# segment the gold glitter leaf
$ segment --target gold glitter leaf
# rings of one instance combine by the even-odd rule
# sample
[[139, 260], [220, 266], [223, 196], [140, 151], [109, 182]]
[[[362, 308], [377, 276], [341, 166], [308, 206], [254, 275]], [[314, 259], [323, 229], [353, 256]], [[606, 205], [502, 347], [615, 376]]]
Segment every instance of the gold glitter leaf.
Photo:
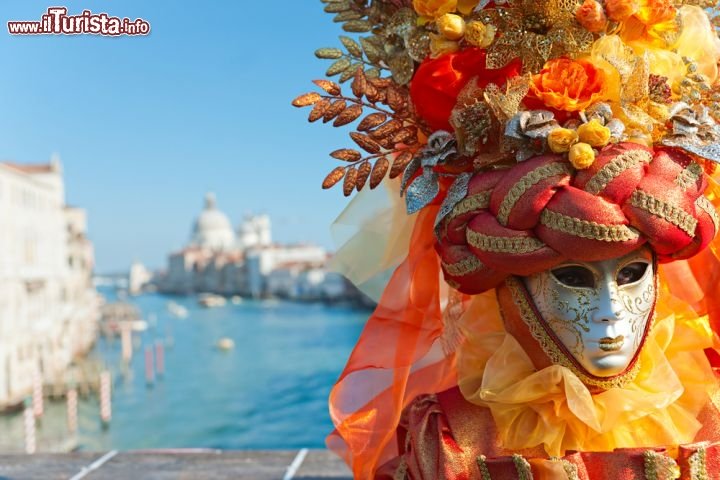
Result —
[[328, 189], [336, 184], [344, 177], [345, 173], [345, 167], [337, 167], [331, 171], [325, 178], [322, 184], [322, 189]]
[[401, 121], [395, 120], [391, 120], [378, 128], [370, 132], [370, 136], [375, 140], [383, 139], [391, 135], [399, 130], [403, 125]]
[[347, 104], [345, 100], [335, 100], [327, 110], [323, 118], [323, 123], [326, 123], [332, 120], [344, 110], [345, 110]]
[[381, 72], [378, 68], [370, 68], [365, 71], [365, 74], [367, 78], [377, 78], [379, 77]]
[[341, 58], [343, 54], [341, 50], [337, 48], [320, 48], [315, 51], [315, 57], [322, 59], [337, 59]]
[[345, 36], [339, 36], [340, 40], [350, 54], [355, 57], [360, 58], [362, 55], [362, 49], [360, 45], [356, 41], [349, 37]]
[[357, 127], [357, 130], [364, 132], [376, 127], [384, 123], [387, 119], [387, 115], [383, 113], [377, 112], [369, 115], [363, 119]]
[[358, 68], [362, 69], [362, 64], [360, 63], [356, 63], [352, 64], [340, 75], [339, 80], [342, 84], [348, 80], [353, 77], [355, 73]]
[[318, 101], [322, 98], [321, 95], [315, 92], [306, 93], [301, 95], [297, 97], [292, 101], [292, 105], [296, 107], [303, 107], [315, 104]]
[[341, 149], [331, 152], [330, 156], [336, 159], [349, 162], [355, 162], [360, 160], [362, 156], [361, 153], [356, 150], [350, 149]]
[[316, 85], [324, 90], [331, 95], [336, 96], [340, 95], [341, 89], [339, 85], [334, 82], [327, 80], [312, 80]]
[[363, 113], [363, 109], [361, 105], [354, 104], [347, 108], [342, 112], [338, 115], [333, 124], [333, 126], [337, 127], [345, 125], [350, 123], [357, 119]]
[[376, 64], [383, 60], [383, 52], [369, 41], [367, 38], [360, 38], [360, 42], [365, 53], [369, 61]]
[[350, 2], [346, 0], [346, 1], [333, 2], [326, 5], [324, 9], [325, 13], [337, 13], [345, 11], [350, 9]]
[[310, 122], [314, 122], [323, 117], [329, 108], [330, 108], [331, 104], [330, 100], [323, 98], [315, 104], [309, 115], [308, 120]]
[[343, 192], [345, 196], [349, 196], [354, 189], [357, 181], [358, 171], [354, 168], [350, 166], [345, 174], [345, 177], [343, 185]]
[[381, 183], [387, 172], [389, 168], [389, 162], [387, 158], [383, 156], [378, 159], [375, 164], [372, 170], [370, 181], [370, 188], [373, 189], [377, 187]]
[[359, 12], [351, 10], [347, 10], [337, 14], [333, 19], [333, 22], [340, 23], [349, 21], [354, 20], [358, 20], [362, 19], [364, 15]]
[[358, 167], [358, 173], [356, 181], [356, 190], [359, 192], [365, 185], [369, 177], [372, 170], [372, 165], [367, 161], [363, 161]]
[[403, 109], [406, 104], [406, 97], [401, 93], [400, 93], [399, 89], [393, 86], [389, 86], [387, 90], [386, 97], [387, 101], [387, 105], [393, 110], [397, 112]]
[[368, 21], [364, 20], [352, 20], [343, 24], [343, 30], [353, 33], [365, 33], [370, 32], [372, 28], [372, 24]]
[[484, 93], [485, 100], [491, 108], [497, 119], [502, 121], [506, 121], [513, 117], [518, 111], [521, 103], [529, 91], [530, 85], [530, 75], [511, 77], [506, 84], [504, 94], [497, 85], [493, 84], [488, 85]]
[[368, 136], [357, 132], [352, 132], [348, 135], [350, 135], [354, 142], [364, 150], [371, 154], [376, 154], [380, 152], [381, 148], [379, 144]]
[[354, 75], [354, 79], [351, 85], [352, 92], [357, 98], [361, 98], [365, 93], [368, 85], [366, 77], [364, 72], [362, 68], [358, 68]]
[[412, 78], [415, 66], [414, 61], [406, 54], [402, 55], [396, 55], [389, 59], [388, 62], [394, 80], [401, 85], [407, 85]]
[[335, 62], [330, 66], [326, 72], [326, 75], [329, 77], [336, 75], [342, 72], [351, 66], [351, 61], [345, 58], [341, 58]]
[[392, 142], [396, 144], [403, 143], [409, 145], [417, 143], [417, 128], [410, 126], [408, 126], [401, 129], [394, 134], [392, 138]]
[[404, 172], [405, 169], [412, 159], [413, 157], [413, 153], [406, 150], [396, 156], [392, 164], [392, 167], [390, 171], [389, 178], [393, 179], [397, 177]]

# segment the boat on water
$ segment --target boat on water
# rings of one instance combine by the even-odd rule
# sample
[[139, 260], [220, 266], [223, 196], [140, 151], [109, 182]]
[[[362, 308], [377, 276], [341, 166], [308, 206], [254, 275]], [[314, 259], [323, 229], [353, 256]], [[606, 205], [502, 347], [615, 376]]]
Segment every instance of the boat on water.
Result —
[[167, 309], [169, 313], [173, 316], [177, 318], [185, 318], [190, 314], [187, 308], [173, 301], [167, 302]]
[[198, 304], [206, 308], [223, 307], [226, 303], [226, 299], [219, 295], [208, 293], [204, 293], [199, 295], [198, 296]]
[[237, 305], [242, 304], [242, 300], [243, 301], [241, 297], [237, 295], [231, 297], [231, 302], [235, 305]]

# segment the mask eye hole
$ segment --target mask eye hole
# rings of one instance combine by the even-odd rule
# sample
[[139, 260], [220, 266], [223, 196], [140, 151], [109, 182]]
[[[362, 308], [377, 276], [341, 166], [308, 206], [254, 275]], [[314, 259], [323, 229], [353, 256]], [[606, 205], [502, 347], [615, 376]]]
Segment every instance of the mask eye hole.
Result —
[[564, 285], [572, 287], [593, 288], [595, 283], [594, 275], [590, 270], [584, 267], [575, 265], [571, 266], [562, 267], [552, 270], [552, 274], [558, 281]]
[[644, 262], [634, 262], [625, 266], [618, 272], [617, 279], [617, 285], [626, 285], [634, 283], [640, 280], [644, 276], [649, 264]]

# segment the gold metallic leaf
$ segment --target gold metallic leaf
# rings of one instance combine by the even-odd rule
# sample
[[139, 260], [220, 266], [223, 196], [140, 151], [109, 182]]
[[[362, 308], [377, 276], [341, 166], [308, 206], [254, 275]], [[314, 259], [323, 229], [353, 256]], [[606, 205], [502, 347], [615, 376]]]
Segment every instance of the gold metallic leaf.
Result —
[[366, 38], [361, 37], [360, 42], [365, 53], [368, 59], [372, 63], [378, 63], [383, 60], [383, 54], [382, 50], [374, 45], [371, 41]]
[[331, 95], [336, 96], [340, 95], [341, 91], [340, 87], [337, 83], [327, 80], [312, 80], [316, 85], [324, 90]]
[[369, 133], [371, 137], [375, 140], [383, 139], [391, 135], [401, 129], [403, 125], [401, 121], [395, 120], [391, 120], [378, 128], [374, 130]]
[[359, 192], [365, 185], [369, 177], [372, 170], [372, 166], [368, 161], [364, 161], [359, 165], [358, 169], [358, 173], [356, 181], [356, 190]]
[[352, 149], [341, 149], [331, 152], [330, 156], [336, 159], [344, 161], [351, 162], [359, 161], [362, 157], [361, 153], [356, 150]]
[[362, 49], [360, 45], [356, 41], [349, 37], [345, 36], [339, 36], [340, 40], [350, 54], [359, 59], [362, 55]]
[[387, 104], [390, 108], [396, 112], [402, 110], [406, 103], [406, 97], [401, 93], [400, 93], [399, 89], [391, 85], [387, 90], [386, 95]]
[[394, 80], [400, 85], [407, 85], [412, 78], [415, 66], [414, 61], [406, 54], [402, 55], [396, 55], [389, 59], [388, 62]]
[[323, 118], [323, 123], [326, 123], [332, 120], [343, 111], [346, 107], [346, 100], [335, 100], [327, 110]]
[[322, 189], [328, 189], [336, 184], [344, 177], [345, 173], [345, 167], [337, 167], [331, 171], [325, 178], [322, 184]]
[[343, 72], [339, 78], [339, 82], [343, 83], [350, 79], [354, 77], [355, 73], [358, 68], [362, 69], [362, 64], [360, 63], [353, 63], [344, 71]]
[[325, 13], [337, 13], [345, 11], [350, 8], [350, 2], [346, 0], [347, 1], [343, 1], [328, 3], [324, 9]]
[[366, 70], [365, 73], [367, 78], [377, 78], [379, 77], [381, 73], [379, 69], [374, 67]]
[[367, 83], [365, 89], [365, 95], [368, 100], [373, 103], [377, 102], [381, 99], [381, 95], [379, 90], [375, 86], [370, 83]]
[[357, 127], [357, 130], [363, 132], [367, 131], [380, 125], [387, 120], [387, 115], [381, 112], [377, 112], [369, 115], [363, 119]]
[[405, 150], [396, 156], [392, 163], [392, 167], [390, 171], [389, 178], [393, 179], [403, 173], [405, 169], [412, 159], [414, 155], [413, 152]]
[[308, 120], [310, 122], [314, 122], [323, 117], [327, 111], [331, 104], [330, 100], [324, 98], [317, 102], [314, 106], [309, 115]]
[[341, 58], [343, 54], [341, 50], [337, 48], [320, 48], [315, 51], [315, 57], [322, 59], [337, 59]]
[[394, 133], [391, 139], [395, 144], [399, 144], [403, 143], [408, 145], [417, 143], [417, 129], [411, 126], [407, 126]]
[[364, 150], [371, 154], [376, 154], [380, 152], [381, 148], [379, 144], [368, 136], [357, 132], [352, 132], [348, 135], [350, 135], [354, 142]]
[[338, 115], [333, 124], [333, 126], [337, 127], [342, 126], [348, 124], [352, 122], [362, 115], [363, 109], [361, 105], [354, 104], [347, 108], [342, 112]]
[[322, 98], [321, 95], [315, 92], [310, 92], [301, 95], [297, 97], [292, 101], [292, 105], [296, 107], [303, 107], [315, 104], [318, 101]]
[[351, 167], [347, 169], [343, 185], [343, 192], [345, 196], [349, 196], [355, 188], [358, 174], [358, 172], [355, 168]]
[[362, 68], [358, 68], [354, 75], [354, 79], [351, 85], [352, 92], [357, 98], [361, 98], [365, 93], [368, 83], [364, 72]]
[[389, 168], [389, 162], [387, 158], [383, 156], [378, 159], [373, 167], [370, 180], [370, 188], [373, 189], [377, 187], [381, 183], [387, 172]]
[[369, 21], [363, 20], [352, 20], [343, 24], [343, 30], [353, 33], [365, 33], [371, 31], [373, 25]]
[[359, 12], [351, 10], [347, 10], [337, 14], [333, 19], [333, 22], [340, 23], [349, 21], [354, 20], [358, 20], [362, 19], [364, 15]]
[[338, 74], [349, 68], [351, 64], [350, 60], [345, 58], [341, 58], [333, 63], [326, 72], [326, 75], [330, 77]]

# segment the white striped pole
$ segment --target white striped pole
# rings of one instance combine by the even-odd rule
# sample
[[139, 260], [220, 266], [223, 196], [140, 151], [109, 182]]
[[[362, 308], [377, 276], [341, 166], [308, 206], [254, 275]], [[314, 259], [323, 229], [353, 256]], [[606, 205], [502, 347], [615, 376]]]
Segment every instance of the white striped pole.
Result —
[[33, 384], [32, 405], [32, 409], [34, 414], [36, 418], [40, 418], [44, 414], [43, 391], [43, 385], [42, 376], [38, 368], [33, 375]]
[[76, 433], [78, 425], [78, 420], [77, 416], [78, 414], [77, 391], [74, 387], [67, 392], [67, 419], [68, 431], [71, 433]]
[[100, 414], [103, 424], [109, 424], [112, 416], [111, 397], [111, 377], [109, 371], [103, 371], [100, 376]]
[[127, 363], [131, 362], [132, 356], [132, 352], [133, 348], [132, 343], [132, 334], [130, 325], [126, 323], [122, 323], [121, 330], [121, 338], [122, 360]]
[[36, 427], [34, 411], [31, 405], [27, 405], [24, 411], [24, 422], [25, 444], [25, 450], [26, 454], [34, 454], [36, 451]]

